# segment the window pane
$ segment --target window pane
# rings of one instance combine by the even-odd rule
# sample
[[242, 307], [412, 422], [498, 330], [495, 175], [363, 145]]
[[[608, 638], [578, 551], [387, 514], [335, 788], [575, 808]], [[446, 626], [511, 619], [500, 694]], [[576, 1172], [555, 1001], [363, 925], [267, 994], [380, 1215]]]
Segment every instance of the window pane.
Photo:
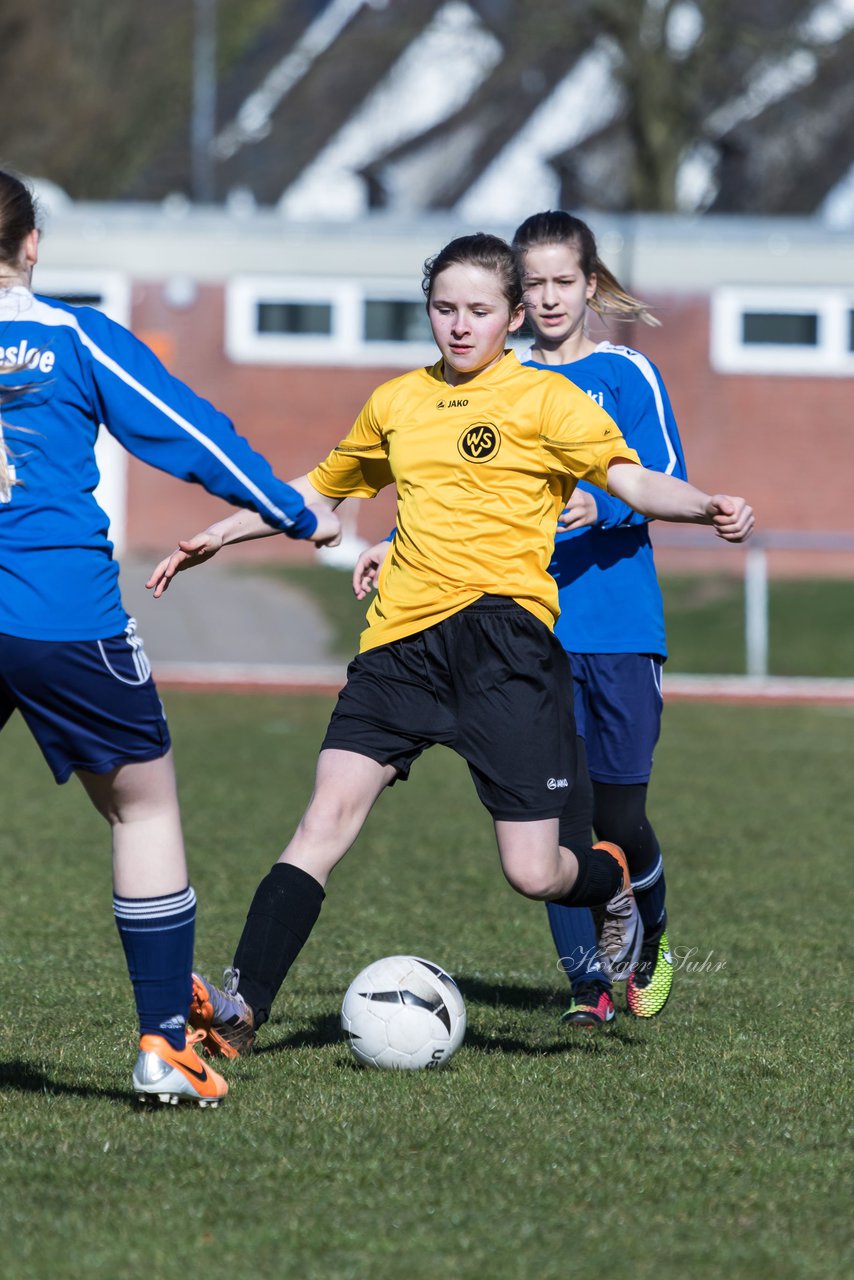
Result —
[[332, 330], [332, 307], [331, 303], [315, 302], [258, 302], [257, 307], [257, 328], [259, 333], [294, 335], [330, 335]]
[[102, 306], [103, 302], [102, 294], [73, 293], [63, 292], [65, 293], [52, 293], [47, 295], [54, 298], [58, 301], [73, 305], [88, 306], [98, 308]]
[[432, 337], [424, 302], [373, 299], [365, 301], [364, 322], [365, 341], [402, 342], [412, 342], [429, 341]]
[[814, 313], [797, 313], [745, 312], [742, 316], [742, 341], [746, 344], [762, 344], [816, 346], [818, 338], [818, 315]]

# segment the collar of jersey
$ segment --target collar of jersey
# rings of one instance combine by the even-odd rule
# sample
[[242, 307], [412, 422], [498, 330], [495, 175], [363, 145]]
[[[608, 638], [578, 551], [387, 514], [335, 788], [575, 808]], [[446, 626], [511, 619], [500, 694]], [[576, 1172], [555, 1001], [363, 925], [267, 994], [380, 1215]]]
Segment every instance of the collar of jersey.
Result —
[[[24, 304], [30, 305], [33, 300], [32, 292], [25, 285], [18, 284], [5, 288], [0, 288], [0, 311], [11, 312], [12, 318], [19, 317], [25, 308]], [[7, 320], [11, 317], [7, 313], [2, 317]]]
[[445, 381], [442, 371], [443, 367], [443, 362], [441, 358], [431, 367], [426, 371], [430, 377], [451, 391], [462, 392], [476, 386], [480, 386], [503, 382], [518, 373], [521, 367], [516, 352], [511, 348], [506, 348], [502, 357], [495, 365], [466, 382], [453, 386]]

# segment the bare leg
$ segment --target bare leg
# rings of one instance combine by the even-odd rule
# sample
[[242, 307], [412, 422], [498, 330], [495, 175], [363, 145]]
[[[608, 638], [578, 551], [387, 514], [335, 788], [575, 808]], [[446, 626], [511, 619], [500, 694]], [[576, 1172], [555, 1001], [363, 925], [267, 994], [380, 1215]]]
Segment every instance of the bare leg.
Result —
[[397, 773], [393, 766], [379, 764], [368, 757], [351, 752], [334, 749], [321, 751], [318, 761], [314, 790], [306, 810], [291, 840], [279, 858], [279, 862], [294, 865], [311, 875], [321, 886], [325, 885], [332, 870], [344, 856], [357, 837], [374, 803]]
[[559, 845], [559, 819], [553, 818], [534, 821], [495, 821], [495, 830], [503, 872], [510, 885], [518, 892], [530, 898], [544, 900], [563, 898], [572, 889], [578, 874], [578, 861], [572, 851]]
[[[136, 1092], [149, 1092], [147, 1071], [155, 1072], [150, 1082], [152, 1090], [165, 1071], [163, 1053], [185, 1053], [186, 1025], [192, 987], [191, 982], [196, 907], [193, 889], [189, 886], [172, 757], [171, 752], [157, 760], [127, 764], [103, 775], [78, 770], [79, 779], [96, 808], [112, 828], [114, 912], [133, 987], [139, 1021], [140, 1053], [134, 1078]], [[193, 1053], [188, 1070], [199, 1079]]]
[[97, 810], [109, 823], [112, 831], [113, 883], [116, 894], [125, 898], [159, 897], [179, 892], [189, 884], [172, 754], [171, 750], [161, 759], [123, 765], [109, 773], [100, 775], [80, 770], [77, 775]]
[[[220, 1002], [219, 1022], [238, 1027], [239, 1041], [232, 1041], [241, 1053], [252, 1043], [255, 1029], [268, 1019], [274, 999], [318, 919], [328, 876], [355, 841], [373, 804], [395, 775], [396, 770], [353, 752], [327, 748], [319, 754], [314, 792], [291, 841], [276, 864], [257, 886], [234, 957], [233, 970], [239, 973], [237, 993], [243, 1003], [241, 1008], [232, 997], [230, 1008]], [[210, 1026], [210, 1019], [197, 1025]]]

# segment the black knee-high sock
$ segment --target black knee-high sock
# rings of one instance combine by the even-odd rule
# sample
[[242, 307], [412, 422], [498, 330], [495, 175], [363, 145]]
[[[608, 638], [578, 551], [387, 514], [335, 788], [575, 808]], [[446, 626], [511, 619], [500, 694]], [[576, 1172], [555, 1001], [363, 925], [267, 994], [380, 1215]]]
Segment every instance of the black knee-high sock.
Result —
[[276, 863], [258, 886], [233, 961], [234, 967], [240, 971], [238, 990], [253, 1010], [256, 1027], [268, 1020], [271, 1006], [290, 968], [309, 936], [318, 917], [325, 894], [323, 888], [310, 874], [291, 864]]
[[578, 862], [578, 875], [575, 883], [569, 893], [564, 897], [555, 901], [561, 906], [586, 907], [601, 905], [609, 901], [618, 890], [622, 882], [622, 869], [616, 859], [605, 850], [594, 848], [588, 850], [575, 848], [573, 852]]

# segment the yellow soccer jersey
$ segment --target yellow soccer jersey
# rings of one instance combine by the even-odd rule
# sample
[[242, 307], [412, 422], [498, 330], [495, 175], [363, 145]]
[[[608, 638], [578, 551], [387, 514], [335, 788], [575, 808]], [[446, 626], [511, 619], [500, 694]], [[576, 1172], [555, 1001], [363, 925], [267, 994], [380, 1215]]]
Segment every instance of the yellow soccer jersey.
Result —
[[606, 488], [608, 462], [617, 457], [640, 462], [609, 415], [571, 382], [548, 371], [522, 367], [514, 352], [507, 352], [497, 364], [463, 385], [452, 388], [442, 378], [442, 363], [410, 372], [380, 386], [371, 396], [348, 435], [307, 478], [320, 493], [331, 498], [372, 497], [389, 483], [397, 486], [397, 531], [379, 577], [378, 591], [367, 614], [368, 626], [361, 638], [361, 651], [419, 632], [447, 618], [487, 593], [511, 597], [551, 627], [559, 612], [557, 586], [548, 572], [559, 515], [579, 478]]

